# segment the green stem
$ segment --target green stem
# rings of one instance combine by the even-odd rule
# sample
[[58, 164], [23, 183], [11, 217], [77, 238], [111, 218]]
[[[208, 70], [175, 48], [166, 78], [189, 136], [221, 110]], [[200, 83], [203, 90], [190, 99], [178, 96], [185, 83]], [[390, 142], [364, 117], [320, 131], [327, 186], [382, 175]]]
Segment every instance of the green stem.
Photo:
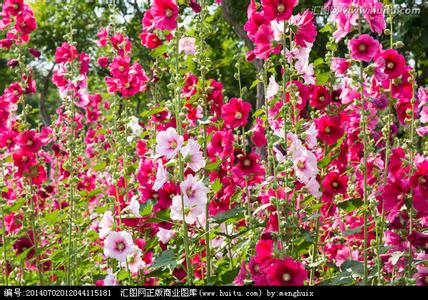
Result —
[[38, 272], [39, 282], [41, 286], [43, 286], [43, 282], [42, 267], [40, 263], [39, 249], [38, 240], [38, 236], [37, 232], [38, 228], [36, 222], [37, 216], [34, 205], [34, 202], [32, 198], [32, 186], [31, 182], [28, 182], [29, 188], [30, 186], [29, 198], [31, 214], [31, 221], [30, 219], [32, 231], [33, 232], [34, 248], [36, 259], [36, 263]]

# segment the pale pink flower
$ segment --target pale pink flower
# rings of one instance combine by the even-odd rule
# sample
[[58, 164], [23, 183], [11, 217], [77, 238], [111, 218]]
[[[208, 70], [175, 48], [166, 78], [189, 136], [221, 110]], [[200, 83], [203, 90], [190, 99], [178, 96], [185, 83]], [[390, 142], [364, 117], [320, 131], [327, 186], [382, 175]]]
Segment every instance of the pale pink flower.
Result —
[[130, 269], [129, 270], [132, 274], [136, 274], [144, 268], [146, 267], [146, 263], [143, 261], [142, 256], [142, 251], [137, 247], [136, 246], [134, 252], [130, 255], [128, 256], [127, 261], [128, 262], [123, 262], [121, 263], [122, 267], [126, 268]]
[[296, 176], [300, 182], [304, 183], [308, 182], [311, 178], [315, 177], [318, 173], [317, 163], [317, 159], [315, 155], [311, 152], [307, 150], [302, 146], [292, 153], [293, 166]]
[[[188, 224], [194, 224], [198, 219], [202, 224], [205, 219], [205, 209], [202, 205], [198, 205], [192, 204], [184, 199], [185, 212], [185, 222]], [[172, 202], [170, 216], [172, 220], [181, 221], [183, 220], [182, 206], [182, 202], [181, 195], [177, 195], [173, 197]]]
[[158, 160], [158, 167], [156, 175], [156, 179], [154, 184], [152, 188], [154, 191], [158, 191], [167, 181], [168, 180], [168, 176], [166, 171], [161, 161], [162, 160]]
[[192, 204], [204, 205], [208, 202], [207, 195], [209, 189], [204, 185], [202, 181], [198, 181], [196, 177], [195, 178], [192, 174], [188, 174], [186, 178], [180, 185], [181, 192], [183, 193], [185, 202]]
[[[160, 241], [164, 244], [168, 243], [168, 241], [172, 239], [176, 234], [174, 231], [162, 228], [163, 227], [159, 227], [159, 230], [156, 235]], [[181, 198], [180, 196], [180, 200], [181, 202]]]
[[193, 54], [191, 55], [195, 54], [196, 49], [195, 44], [195, 38], [191, 37], [184, 37], [179, 40], [179, 50], [180, 52], [184, 52], [186, 55]]
[[128, 210], [133, 216], [138, 218], [141, 217], [140, 212], [140, 204], [138, 200], [138, 196], [133, 196], [130, 202], [130, 203], [125, 210]]
[[168, 159], [175, 157], [178, 152], [181, 148], [183, 144], [184, 140], [182, 136], [178, 135], [175, 129], [171, 127], [164, 131], [159, 133], [156, 138], [157, 145], [156, 146], [156, 154], [160, 156], [164, 156]]
[[111, 232], [107, 237], [104, 242], [104, 256], [116, 259], [120, 262], [125, 262], [128, 255], [132, 254], [135, 250], [135, 246], [133, 242], [131, 233], [124, 231], [118, 232]]
[[339, 268], [345, 261], [350, 260], [357, 261], [358, 259], [358, 250], [350, 251], [352, 250], [348, 247], [343, 247], [343, 248], [337, 251], [336, 260], [336, 264]]
[[314, 197], [319, 198], [323, 195], [322, 194], [320, 191], [320, 185], [316, 179], [316, 177], [312, 177], [308, 182], [306, 182], [305, 186], [309, 193], [314, 196]]
[[200, 149], [200, 145], [193, 139], [189, 139], [187, 145], [182, 148], [181, 151], [183, 157], [189, 168], [196, 172], [205, 166], [206, 163], [202, 153]]
[[278, 92], [279, 90], [279, 86], [276, 81], [274, 76], [272, 75], [269, 80], [269, 84], [267, 89], [266, 98], [269, 100], [273, 98]]
[[304, 134], [305, 136], [305, 142], [306, 146], [310, 149], [313, 149], [317, 144], [317, 138], [318, 132], [314, 123], [312, 123], [310, 127], [306, 130]]
[[104, 239], [111, 231], [113, 227], [114, 221], [114, 220], [112, 216], [112, 212], [110, 211], [106, 211], [103, 216], [98, 226], [99, 230], [99, 237], [100, 239]]
[[424, 106], [421, 112], [420, 119], [421, 123], [428, 123], [428, 106]]
[[103, 281], [104, 285], [107, 286], [115, 286], [119, 285], [119, 283], [116, 277], [117, 276], [113, 274], [113, 271], [110, 267], [108, 270], [108, 273]]

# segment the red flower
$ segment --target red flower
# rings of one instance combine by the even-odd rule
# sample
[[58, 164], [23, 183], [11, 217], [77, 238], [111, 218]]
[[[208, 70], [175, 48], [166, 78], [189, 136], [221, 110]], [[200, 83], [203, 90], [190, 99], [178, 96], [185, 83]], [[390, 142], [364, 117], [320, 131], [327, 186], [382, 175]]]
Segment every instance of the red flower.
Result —
[[305, 269], [304, 265], [300, 262], [295, 261], [291, 258], [285, 258], [283, 259], [276, 259], [272, 264], [266, 271], [267, 275], [266, 277], [269, 285], [278, 286], [303, 286], [305, 281], [307, 278], [307, 272]]
[[36, 164], [35, 155], [34, 153], [26, 150], [20, 149], [18, 151], [14, 152], [12, 156], [14, 163], [14, 165], [18, 167], [21, 171], [28, 171], [30, 167], [34, 166]]
[[264, 15], [267, 19], [272, 20], [282, 21], [287, 20], [291, 17], [293, 8], [297, 5], [297, 0], [262, 0], [262, 8]]
[[157, 34], [143, 31], [140, 35], [141, 43], [144, 46], [150, 49], [154, 49], [162, 45], [162, 41], [160, 39]]
[[386, 184], [382, 190], [382, 195], [381, 195], [383, 202], [383, 207], [386, 212], [397, 212], [404, 204], [405, 198], [409, 190], [409, 185], [407, 180], [398, 179], [396, 180], [390, 181]]
[[12, 130], [8, 129], [7, 129], [3, 131], [0, 131], [0, 148], [2, 148], [7, 147], [9, 150], [13, 148], [13, 147], [16, 143], [16, 138], [18, 134], [18, 133]]
[[231, 101], [223, 106], [221, 116], [224, 121], [225, 125], [232, 129], [237, 128], [241, 126], [245, 126], [247, 123], [249, 114], [251, 110], [251, 104], [242, 100], [238, 98], [232, 98]]
[[383, 73], [386, 74], [388, 79], [393, 79], [399, 77], [405, 70], [406, 63], [404, 57], [400, 54], [394, 49], [389, 49], [380, 53], [375, 59], [376, 64], [383, 69]]
[[293, 16], [291, 23], [293, 26], [291, 27], [294, 33], [294, 40], [296, 44], [302, 47], [307, 47], [307, 44], [313, 43], [315, 41], [317, 34], [317, 30], [313, 20], [314, 15], [308, 9], [301, 14], [297, 15], [295, 19]]
[[344, 129], [343, 129], [340, 117], [336, 116], [331, 116], [325, 115], [317, 119], [315, 119], [315, 123], [318, 131], [318, 138], [324, 142], [328, 145], [332, 145], [336, 143], [338, 139], [342, 137], [344, 133]]
[[154, 0], [153, 6], [151, 10], [151, 14], [153, 15], [154, 22], [156, 27], [161, 30], [174, 30], [177, 26], [178, 6], [171, 0]]
[[328, 193], [333, 195], [340, 194], [346, 195], [347, 187], [347, 183], [348, 179], [346, 175], [341, 176], [339, 172], [335, 171], [331, 172], [329, 172], [324, 178], [322, 182], [322, 184], [324, 191]]
[[33, 11], [28, 8], [24, 10], [17, 16], [16, 21], [15, 28], [16, 30], [24, 35], [28, 35], [29, 34], [35, 30], [37, 26]]
[[17, 16], [17, 15], [21, 13], [25, 6], [24, 1], [22, 0], [6, 0], [3, 5], [3, 12], [7, 15]]
[[315, 108], [319, 109], [323, 109], [327, 107], [327, 105], [331, 103], [332, 99], [329, 90], [324, 86], [314, 86], [312, 90], [312, 92], [310, 101], [310, 105]]
[[18, 140], [20, 146], [23, 150], [28, 151], [35, 153], [38, 152], [41, 146], [41, 141], [36, 131], [34, 130], [29, 130], [22, 132], [19, 136]]
[[231, 155], [233, 151], [233, 135], [231, 131], [218, 131], [214, 133], [210, 142], [207, 149], [208, 150], [208, 154], [211, 159], [215, 159], [217, 155], [222, 159], [226, 158], [226, 157]]

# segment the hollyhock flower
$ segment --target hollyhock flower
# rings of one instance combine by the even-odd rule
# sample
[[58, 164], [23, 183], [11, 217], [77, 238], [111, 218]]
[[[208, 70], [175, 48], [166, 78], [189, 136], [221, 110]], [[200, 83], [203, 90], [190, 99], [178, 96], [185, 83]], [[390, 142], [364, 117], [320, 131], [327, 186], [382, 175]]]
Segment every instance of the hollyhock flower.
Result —
[[162, 42], [157, 34], [155, 33], [143, 31], [140, 35], [141, 43], [141, 44], [149, 49], [155, 49], [162, 45]]
[[322, 194], [320, 191], [320, 185], [317, 180], [316, 177], [311, 177], [308, 182], [305, 183], [305, 186], [309, 193], [314, 196], [314, 197], [319, 198], [323, 195]]
[[324, 178], [322, 182], [322, 186], [324, 190], [325, 191], [333, 195], [340, 194], [346, 195], [348, 178], [345, 174], [341, 176], [339, 172], [335, 171], [332, 171], [327, 174]]
[[222, 159], [226, 158], [226, 157], [231, 155], [233, 151], [233, 133], [229, 130], [225, 130], [227, 131], [216, 131], [213, 135], [209, 144], [207, 148], [208, 154], [210, 158], [215, 158], [216, 154], [217, 155]]
[[36, 58], [39, 58], [41, 56], [41, 52], [38, 50], [34, 48], [29, 48], [29, 51], [32, 56]]
[[181, 95], [181, 97], [189, 99], [194, 95], [195, 95], [197, 91], [198, 77], [192, 74], [187, 74], [186, 77], [185, 83], [182, 90]]
[[324, 86], [314, 86], [312, 90], [312, 92], [310, 100], [310, 105], [315, 108], [319, 109], [323, 109], [327, 107], [327, 105], [331, 103], [331, 96], [329, 90]]
[[287, 20], [291, 17], [293, 9], [297, 4], [298, 0], [263, 0], [261, 1], [263, 14], [267, 19], [272, 20], [282, 21]]
[[16, 17], [16, 21], [15, 28], [16, 30], [24, 35], [27, 35], [34, 31], [37, 27], [36, 20], [33, 11], [30, 9], [25, 9]]
[[[286, 86], [287, 88], [291, 86], [296, 86], [297, 88], [298, 93], [293, 92], [297, 102], [296, 108], [302, 111], [306, 108], [307, 102], [310, 96], [310, 91], [308, 87], [304, 84], [299, 81], [295, 80], [289, 82], [287, 82]], [[286, 101], [290, 103], [290, 92], [286, 92]]]
[[153, 5], [151, 9], [151, 13], [155, 24], [155, 27], [161, 30], [174, 30], [177, 26], [178, 8], [176, 4], [173, 0], [154, 0]]
[[28, 253], [26, 257], [27, 259], [31, 259], [34, 255], [35, 254], [34, 245], [34, 238], [33, 231], [27, 231], [27, 236], [18, 238], [12, 245], [12, 247], [15, 251], [17, 255], [18, 255], [24, 252], [28, 249], [32, 248]]
[[11, 103], [17, 103], [22, 95], [23, 94], [23, 90], [21, 86], [18, 82], [12, 82], [4, 91], [4, 96], [6, 96]]
[[338, 77], [345, 74], [348, 69], [350, 65], [347, 61], [347, 60], [343, 58], [333, 57], [331, 60], [331, 70], [336, 73], [334, 74]]
[[317, 131], [316, 127], [314, 123], [311, 123], [311, 124], [308, 128], [304, 133], [305, 138], [305, 142], [306, 146], [310, 149], [313, 149], [317, 144]]
[[366, 20], [368, 23], [372, 32], [376, 32], [380, 34], [383, 33], [384, 29], [386, 28], [386, 24], [383, 12], [384, 12], [382, 3], [374, 1], [366, 1], [368, 2], [363, 4], [365, 4], [365, 8], [363, 9], [364, 13], [363, 15]]
[[302, 47], [306, 47], [308, 43], [311, 44], [315, 41], [317, 34], [317, 30], [313, 18], [314, 17], [313, 13], [307, 10], [302, 13], [295, 16], [292, 16], [290, 20], [291, 28], [294, 34], [294, 40], [297, 45]]
[[131, 233], [124, 231], [114, 232], [113, 230], [107, 237], [104, 242], [104, 256], [116, 259], [120, 262], [126, 262], [127, 256], [131, 254], [135, 251], [135, 246], [133, 242]]
[[189, 37], [184, 37], [179, 40], [179, 50], [180, 52], [184, 52], [187, 55], [191, 55], [195, 54], [196, 49], [195, 42], [195, 38]]
[[167, 181], [168, 180], [168, 176], [167, 172], [164, 167], [160, 159], [158, 162], [158, 167], [156, 175], [156, 180], [152, 188], [154, 191], [158, 191]]
[[256, 118], [256, 122], [255, 126], [252, 130], [252, 133], [251, 140], [257, 148], [258, 147], [262, 147], [266, 145], [267, 143], [267, 139], [265, 134], [265, 130], [263, 122], [263, 120], [259, 118]]
[[303, 286], [305, 281], [308, 275], [303, 264], [299, 262], [295, 261], [291, 258], [285, 258], [283, 259], [276, 259], [272, 265], [266, 270], [267, 277], [267, 281], [269, 285], [278, 286]]
[[115, 286], [119, 285], [119, 283], [117, 279], [116, 275], [113, 274], [113, 271], [110, 267], [107, 271], [108, 273], [105, 278], [104, 280], [100, 280], [96, 282], [96, 285], [99, 286]]
[[237, 128], [241, 126], [245, 126], [247, 123], [249, 114], [251, 110], [251, 104], [242, 100], [238, 98], [232, 98], [229, 103], [223, 105], [222, 109], [221, 116], [225, 123], [225, 125], [232, 129]]
[[125, 209], [126, 210], [130, 212], [134, 217], [139, 218], [141, 217], [140, 212], [140, 204], [138, 200], [138, 195], [134, 195], [131, 200], [129, 204]]
[[55, 56], [56, 63], [66, 63], [70, 62], [74, 60], [78, 57], [78, 53], [76, 47], [66, 42], [64, 42], [61, 46], [56, 49]]
[[175, 237], [176, 233], [174, 231], [162, 228], [162, 227], [157, 228], [159, 229], [156, 235], [160, 241], [164, 244], [167, 244], [171, 239]]
[[6, 0], [3, 4], [2, 11], [7, 15], [17, 16], [18, 15], [23, 11], [26, 5], [25, 5], [23, 0]]
[[184, 181], [180, 183], [180, 189], [183, 195], [185, 202], [191, 205], [195, 204], [199, 205], [206, 204], [208, 200], [207, 198], [207, 194], [209, 190], [203, 183], [202, 181], [198, 181], [196, 177], [189, 173]]
[[370, 62], [374, 57], [378, 51], [380, 46], [379, 42], [367, 34], [362, 34], [358, 37], [353, 39], [349, 42], [349, 47], [351, 51], [351, 58], [361, 61]]
[[254, 41], [256, 45], [253, 51], [256, 57], [256, 58], [265, 60], [269, 58], [271, 54], [279, 54], [281, 50], [281, 45], [276, 43], [274, 39], [274, 32], [269, 24], [262, 24], [259, 28], [255, 35]]
[[340, 267], [345, 261], [349, 260], [358, 261], [358, 250], [353, 250], [352, 252], [350, 247], [343, 247], [343, 248], [337, 251], [336, 260], [336, 266]]
[[268, 86], [266, 95], [267, 99], [271, 99], [277, 94], [279, 90], [279, 86], [276, 81], [274, 76], [272, 74], [269, 80], [269, 84]]
[[400, 178], [389, 182], [383, 187], [381, 197], [383, 201], [383, 207], [386, 212], [395, 212], [399, 210], [404, 204], [405, 198], [409, 190], [409, 185], [408, 180]]
[[200, 149], [200, 145], [193, 139], [189, 139], [187, 145], [185, 146], [180, 150], [185, 162], [187, 163], [187, 166], [195, 172], [196, 172], [202, 168], [205, 167], [205, 160], [203, 156], [203, 154]]
[[264, 174], [264, 171], [261, 164], [260, 163], [260, 158], [258, 154], [254, 153], [250, 153], [246, 155], [241, 155], [239, 158], [238, 164], [232, 169], [233, 174], [238, 177], [251, 176], [259, 174]]
[[141, 250], [137, 247], [135, 247], [135, 249], [134, 253], [133, 253], [127, 257], [127, 261], [121, 263], [122, 267], [126, 268], [133, 274], [137, 274], [143, 269], [146, 267], [146, 262], [141, 258], [143, 258], [143, 254]]
[[257, 32], [258, 32], [261, 25], [266, 24], [264, 25], [269, 25], [269, 20], [267, 20], [261, 12], [254, 12], [249, 16], [247, 21], [244, 25], [244, 29], [246, 32], [249, 38], [253, 41], [255, 41]]
[[311, 152], [307, 150], [303, 147], [302, 147], [293, 152], [292, 151], [293, 168], [298, 179], [303, 183], [307, 183], [310, 179], [315, 177], [318, 173], [317, 160], [316, 156]]
[[13, 130], [7, 129], [6, 129], [3, 131], [0, 130], [0, 148], [2, 148], [6, 147], [10, 150], [13, 148], [16, 143], [18, 133]]
[[[203, 223], [205, 216], [205, 205], [200, 203], [191, 203], [188, 201], [184, 200], [184, 205], [186, 213], [185, 214], [185, 222], [188, 224], [194, 224], [198, 220]], [[170, 216], [172, 220], [182, 221], [183, 219], [182, 204], [182, 200], [180, 195], [173, 196], [172, 202]]]
[[156, 145], [156, 154], [159, 156], [164, 156], [168, 159], [175, 157], [180, 150], [182, 146], [184, 141], [183, 137], [177, 134], [176, 129], [171, 127], [164, 131], [157, 134], [156, 140], [157, 144]]
[[326, 143], [327, 145], [331, 145], [335, 144], [338, 140], [340, 138], [344, 135], [344, 131], [340, 117], [336, 116], [325, 115], [314, 120], [318, 131], [318, 138], [322, 141]]
[[27, 150], [21, 149], [19, 149], [12, 154], [13, 162], [14, 160], [14, 165], [18, 167], [19, 169], [24, 171], [28, 171], [30, 167], [34, 166], [36, 164], [36, 160], [35, 155], [34, 153]]
[[109, 67], [111, 75], [116, 78], [124, 78], [128, 75], [130, 68], [130, 57], [126, 57], [118, 56], [119, 57], [115, 57]]
[[28, 151], [35, 153], [37, 153], [39, 150], [41, 146], [41, 141], [37, 134], [36, 130], [29, 130], [22, 132], [18, 137], [18, 143], [23, 150]]
[[375, 74], [378, 80], [382, 81], [386, 78], [381, 74], [385, 74], [387, 79], [394, 79], [400, 76], [405, 70], [406, 63], [404, 57], [400, 54], [394, 49], [389, 49], [384, 51], [383, 51], [375, 57], [375, 63], [376, 65]]
[[112, 212], [110, 211], [106, 211], [103, 216], [99, 224], [98, 223], [99, 233], [99, 237], [100, 239], [104, 239], [111, 231], [113, 227], [114, 221], [113, 217], [112, 216]]

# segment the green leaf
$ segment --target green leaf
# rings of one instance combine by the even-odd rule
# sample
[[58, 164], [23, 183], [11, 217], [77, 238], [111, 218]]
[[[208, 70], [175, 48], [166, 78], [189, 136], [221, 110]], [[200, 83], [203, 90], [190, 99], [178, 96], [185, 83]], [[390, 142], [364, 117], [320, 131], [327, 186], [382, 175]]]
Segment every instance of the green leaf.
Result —
[[222, 186], [222, 183], [221, 183], [219, 178], [217, 178], [214, 183], [213, 183], [211, 187], [214, 193], [216, 193], [221, 190]]
[[359, 233], [362, 231], [363, 226], [360, 226], [356, 227], [352, 229], [345, 230], [343, 233], [344, 236], [348, 236]]
[[326, 156], [320, 160], [317, 165], [319, 169], [326, 167], [330, 163], [333, 158], [330, 156]]
[[151, 200], [149, 200], [144, 203], [140, 205], [140, 214], [142, 217], [150, 215], [152, 212], [153, 204]]
[[325, 72], [317, 74], [316, 78], [317, 80], [317, 84], [320, 85], [324, 85], [329, 81], [330, 77], [330, 72]]
[[318, 58], [314, 61], [313, 66], [316, 67], [324, 63], [324, 62], [323, 58]]
[[236, 207], [224, 212], [219, 213], [213, 217], [214, 222], [219, 224], [230, 219], [234, 218], [239, 218], [239, 219], [243, 217], [244, 208], [242, 207]]
[[93, 167], [94, 170], [97, 171], [101, 171], [105, 169], [107, 164], [105, 163], [107, 162], [102, 162], [98, 164]]
[[393, 266], [397, 264], [398, 260], [402, 257], [404, 253], [402, 252], [396, 252], [392, 254], [391, 257], [391, 262]]
[[360, 199], [352, 199], [350, 200], [344, 201], [337, 204], [337, 205], [339, 208], [344, 210], [349, 213], [356, 210], [363, 205], [363, 201]]
[[150, 54], [153, 58], [154, 58], [158, 57], [162, 55], [166, 52], [167, 48], [167, 45], [165, 44], [163, 45], [162, 45], [153, 50]]
[[220, 160], [218, 160], [214, 162], [207, 165], [206, 164], [205, 170], [208, 171], [216, 170], [218, 168], [222, 161]]
[[157, 268], [169, 266], [169, 267], [174, 268], [177, 266], [177, 262], [174, 251], [170, 249], [170, 250], [163, 251], [155, 260], [154, 264], [153, 265], [154, 268]]
[[364, 268], [363, 263], [359, 261], [354, 261], [348, 260], [346, 261], [339, 267], [343, 270], [351, 273], [352, 274], [356, 274], [363, 275], [364, 273]]

